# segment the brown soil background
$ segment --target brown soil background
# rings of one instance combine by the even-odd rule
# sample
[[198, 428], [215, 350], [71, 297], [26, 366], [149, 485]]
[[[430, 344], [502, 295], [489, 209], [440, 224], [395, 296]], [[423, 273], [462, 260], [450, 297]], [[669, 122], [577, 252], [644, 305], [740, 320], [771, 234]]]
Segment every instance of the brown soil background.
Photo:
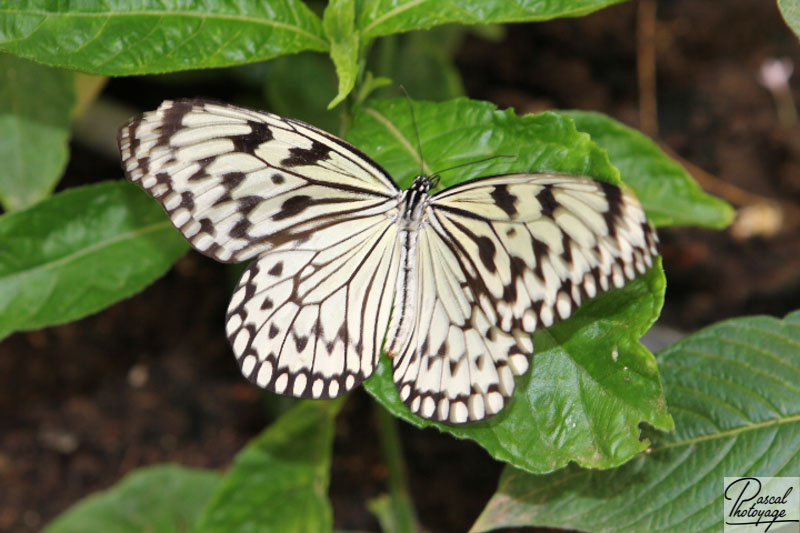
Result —
[[[160, 280], [141, 293], [98, 314], [71, 324], [10, 336], [0, 347], [0, 531], [36, 532], [63, 510], [89, 493], [111, 486], [124, 474], [140, 466], [169, 462], [203, 468], [225, 468], [239, 449], [269, 422], [278, 406], [241, 379], [226, 342], [222, 322], [234, 277], [226, 268], [191, 252]], [[667, 229], [660, 231], [669, 286], [662, 323], [689, 331], [727, 317], [759, 313], [779, 316], [800, 307], [800, 139], [798, 126], [779, 125], [772, 96], [756, 81], [760, 65], [769, 58], [789, 56], [800, 69], [800, 44], [782, 20], [774, 2], [759, 0], [728, 0], [723, 4], [690, 0], [659, 1], [655, 31], [658, 139], [677, 154], [717, 179], [703, 182], [735, 200], [779, 199], [785, 220], [775, 235], [739, 240], [726, 231]], [[505, 38], [497, 43], [470, 36], [456, 56], [469, 95], [526, 112], [554, 108], [598, 110], [637, 128], [640, 124], [637, 66], [637, 2], [628, 2], [583, 18], [509, 27]], [[413, 495], [422, 525], [429, 531], [466, 531], [494, 490], [502, 466], [474, 444], [400, 424]], [[385, 492], [386, 468], [378, 448], [372, 400], [362, 391], [354, 393], [338, 419], [331, 488], [336, 528], [378, 531], [377, 521], [366, 509], [366, 501]], [[75, 145], [65, 183], [73, 185], [122, 176], [118, 163]], [[112, 80], [108, 92], [121, 92]]]

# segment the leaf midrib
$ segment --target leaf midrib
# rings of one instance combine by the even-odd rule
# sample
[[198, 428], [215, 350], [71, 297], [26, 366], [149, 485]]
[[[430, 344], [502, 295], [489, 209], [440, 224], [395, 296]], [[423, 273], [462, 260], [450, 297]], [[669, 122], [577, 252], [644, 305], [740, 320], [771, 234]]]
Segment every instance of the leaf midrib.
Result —
[[375, 18], [366, 26], [362, 30], [362, 35], [368, 35], [371, 30], [391, 18], [397, 16], [401, 13], [425, 3], [429, 0], [412, 0], [393, 9]]
[[690, 446], [702, 442], [717, 439], [721, 439], [772, 426], [777, 426], [788, 423], [796, 422], [800, 422], [800, 413], [789, 416], [774, 418], [745, 426], [740, 426], [723, 431], [711, 434], [703, 435], [680, 441], [670, 442], [659, 445], [651, 446], [646, 453], [653, 454], [668, 449], [683, 446]]
[[[372, 116], [386, 128], [389, 133], [397, 139], [397, 140], [406, 150], [412, 157], [419, 158], [419, 155], [408, 140], [390, 120], [378, 111], [372, 108], [366, 108], [364, 111]], [[433, 172], [426, 162], [422, 160], [422, 170], [427, 175], [432, 175]]]
[[172, 226], [169, 221], [163, 221], [120, 234], [109, 239], [100, 241], [74, 252], [52, 261], [46, 262], [31, 268], [26, 268], [9, 275], [0, 277], [0, 283], [35, 274], [35, 273], [48, 271], [72, 262], [82, 257], [90, 254], [123, 241], [132, 239], [146, 235]]

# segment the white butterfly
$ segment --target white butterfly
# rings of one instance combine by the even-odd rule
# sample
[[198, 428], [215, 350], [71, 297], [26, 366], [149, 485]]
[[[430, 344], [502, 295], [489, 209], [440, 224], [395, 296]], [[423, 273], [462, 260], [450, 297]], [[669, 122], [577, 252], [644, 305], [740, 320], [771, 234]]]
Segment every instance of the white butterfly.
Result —
[[129, 123], [119, 131], [119, 144], [127, 178], [141, 185], [163, 205], [173, 223], [197, 250], [222, 262], [253, 260], [232, 296], [227, 316], [227, 333], [244, 376], [259, 386], [278, 393], [307, 398], [336, 398], [372, 375], [383, 349], [392, 359], [394, 380], [404, 403], [417, 415], [453, 424], [481, 421], [501, 411], [515, 388], [514, 376], [526, 372], [533, 349], [531, 333], [568, 317], [580, 303], [613, 286], [619, 288], [652, 265], [657, 239], [636, 199], [616, 186], [583, 177], [542, 173], [517, 173], [471, 180], [430, 195], [438, 179], [419, 175], [409, 190], [399, 190], [385, 170], [352, 145], [301, 121], [228, 105], [198, 100], [165, 101], [159, 109]]

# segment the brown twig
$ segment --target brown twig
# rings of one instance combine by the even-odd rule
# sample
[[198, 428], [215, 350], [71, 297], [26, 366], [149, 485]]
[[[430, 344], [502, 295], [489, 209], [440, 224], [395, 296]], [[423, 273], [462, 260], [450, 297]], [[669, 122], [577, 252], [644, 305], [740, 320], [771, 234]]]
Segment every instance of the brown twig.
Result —
[[787, 226], [787, 219], [786, 214], [789, 210], [786, 204], [774, 199], [758, 195], [731, 184], [711, 174], [680, 156], [664, 143], [659, 143], [662, 150], [669, 156], [680, 163], [692, 176], [704, 190], [722, 198], [738, 207], [737, 217], [729, 229], [733, 237], [739, 240], [745, 240], [757, 236], [769, 238], [774, 236]]
[[656, 23], [656, 0], [640, 0], [637, 15], [637, 64], [639, 95], [639, 124], [641, 131], [654, 138], [658, 133], [657, 103], [656, 88], [656, 47], [655, 43]]
[[668, 156], [677, 161], [687, 170], [703, 189], [710, 193], [718, 196], [735, 205], [740, 206], [768, 202], [773, 202], [774, 200], [750, 192], [729, 183], [713, 175], [682, 157], [663, 142], [659, 142], [659, 146]]

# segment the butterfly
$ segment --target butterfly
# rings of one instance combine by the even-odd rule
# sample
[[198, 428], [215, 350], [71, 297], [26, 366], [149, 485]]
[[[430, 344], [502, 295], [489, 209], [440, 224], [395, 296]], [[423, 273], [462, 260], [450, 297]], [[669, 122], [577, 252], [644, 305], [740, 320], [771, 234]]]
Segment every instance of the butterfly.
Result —
[[391, 358], [393, 378], [403, 402], [417, 415], [450, 424], [474, 423], [500, 413], [513, 394], [516, 376], [526, 373], [533, 350], [532, 333], [569, 317], [579, 305], [603, 291], [621, 287], [653, 265], [658, 238], [635, 197], [616, 186], [589, 178], [555, 173], [516, 173], [472, 179], [432, 194], [439, 178], [419, 175], [409, 189], [401, 190], [380, 165], [349, 143], [302, 121], [206, 100], [169, 100], [120, 129], [118, 141], [126, 176], [159, 201], [172, 222], [197, 251], [224, 263], [252, 260], [234, 292], [226, 315], [226, 332], [242, 373], [252, 382], [275, 393], [305, 398], [336, 398], [357, 386], [376, 370], [382, 350]]

